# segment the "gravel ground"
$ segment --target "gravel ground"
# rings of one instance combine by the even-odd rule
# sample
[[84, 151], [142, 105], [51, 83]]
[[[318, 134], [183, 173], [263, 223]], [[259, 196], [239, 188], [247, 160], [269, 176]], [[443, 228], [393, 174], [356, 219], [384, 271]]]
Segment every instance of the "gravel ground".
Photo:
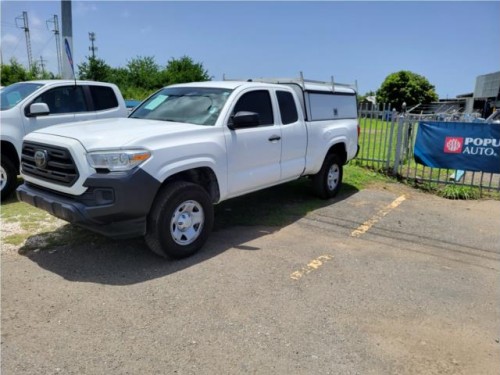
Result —
[[[165, 261], [150, 253], [142, 240], [127, 241], [91, 240], [76, 245], [39, 249], [24, 246], [2, 249], [2, 364], [2, 374], [358, 374], [500, 374], [500, 245], [500, 201], [450, 201], [404, 188], [386, 189], [380, 187], [345, 196], [283, 227], [218, 227], [200, 254], [181, 261]], [[2, 225], [2, 232], [16, 229]]]

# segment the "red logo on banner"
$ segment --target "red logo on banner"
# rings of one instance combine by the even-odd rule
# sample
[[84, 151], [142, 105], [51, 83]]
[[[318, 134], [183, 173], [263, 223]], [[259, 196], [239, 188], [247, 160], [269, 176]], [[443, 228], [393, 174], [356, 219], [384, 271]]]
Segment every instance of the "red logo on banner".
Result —
[[444, 152], [447, 153], [461, 153], [463, 148], [463, 137], [446, 137], [445, 139]]

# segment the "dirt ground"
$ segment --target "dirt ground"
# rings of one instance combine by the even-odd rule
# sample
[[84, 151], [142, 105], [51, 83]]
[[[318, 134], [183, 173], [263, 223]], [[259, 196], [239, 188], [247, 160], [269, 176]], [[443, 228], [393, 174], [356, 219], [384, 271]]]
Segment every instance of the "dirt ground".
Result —
[[[142, 240], [114, 241], [92, 237], [77, 244], [38, 248], [34, 245], [2, 246], [1, 276], [2, 374], [366, 374], [500, 374], [500, 201], [450, 201], [395, 185], [369, 189], [341, 196], [325, 206], [279, 227], [219, 225], [200, 254], [181, 261], [165, 261], [152, 254]], [[61, 224], [50, 229], [56, 234], [73, 230]], [[2, 231], [18, 231], [13, 225], [2, 225]], [[38, 241], [35, 233], [28, 241]]]

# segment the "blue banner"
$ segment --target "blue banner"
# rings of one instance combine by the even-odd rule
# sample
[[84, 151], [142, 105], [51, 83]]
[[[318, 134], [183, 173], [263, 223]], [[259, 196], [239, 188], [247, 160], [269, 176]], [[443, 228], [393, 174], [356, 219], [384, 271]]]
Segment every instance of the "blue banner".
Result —
[[67, 38], [65, 38], [64, 41], [66, 54], [70, 65], [73, 73], [73, 77], [75, 77], [74, 67], [73, 60], [71, 52], [71, 49]]
[[419, 123], [414, 152], [415, 161], [426, 166], [437, 168], [443, 168], [494, 173], [500, 173], [500, 124], [447, 122], [424, 122]]

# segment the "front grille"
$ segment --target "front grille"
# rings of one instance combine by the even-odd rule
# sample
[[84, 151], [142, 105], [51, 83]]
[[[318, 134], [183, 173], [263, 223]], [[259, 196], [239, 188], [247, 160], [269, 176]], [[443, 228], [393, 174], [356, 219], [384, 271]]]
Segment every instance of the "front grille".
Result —
[[[24, 142], [23, 144], [21, 160], [22, 172], [26, 175], [38, 178], [46, 181], [65, 186], [72, 186], [77, 180], [79, 176], [77, 167], [69, 151], [64, 148], [29, 142]], [[39, 151], [44, 154], [45, 162], [37, 164], [35, 160], [35, 153]]]

